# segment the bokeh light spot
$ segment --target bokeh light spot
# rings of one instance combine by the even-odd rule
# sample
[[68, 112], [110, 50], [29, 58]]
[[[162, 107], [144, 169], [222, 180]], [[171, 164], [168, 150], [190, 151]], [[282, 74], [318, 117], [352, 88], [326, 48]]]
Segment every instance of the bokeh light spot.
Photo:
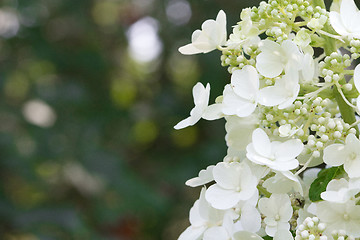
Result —
[[172, 23], [176, 25], [182, 25], [188, 23], [191, 17], [192, 13], [190, 5], [188, 1], [184, 0], [170, 0], [166, 8], [166, 13], [168, 20]]
[[149, 120], [144, 120], [136, 123], [133, 129], [134, 139], [135, 137], [136, 142], [143, 143], [141, 144], [146, 144], [150, 143], [154, 141], [158, 134], [158, 128], [154, 122]]
[[163, 48], [163, 44], [158, 35], [158, 22], [154, 19], [150, 17], [146, 17], [139, 20], [130, 26], [129, 30], [127, 31], [127, 35], [129, 43], [129, 53], [132, 58], [139, 63], [143, 63], [152, 61], [156, 59], [161, 53]]
[[31, 100], [27, 102], [26, 102], [23, 107], [23, 114], [25, 118], [28, 122], [38, 126], [41, 127], [45, 128], [53, 126], [56, 120], [56, 114], [54, 110], [47, 104], [44, 102], [40, 100]]
[[174, 143], [177, 147], [183, 148], [191, 146], [197, 141], [198, 137], [198, 130], [196, 126], [191, 126], [193, 127], [188, 127], [184, 129], [178, 130], [174, 130], [172, 135], [172, 139]]

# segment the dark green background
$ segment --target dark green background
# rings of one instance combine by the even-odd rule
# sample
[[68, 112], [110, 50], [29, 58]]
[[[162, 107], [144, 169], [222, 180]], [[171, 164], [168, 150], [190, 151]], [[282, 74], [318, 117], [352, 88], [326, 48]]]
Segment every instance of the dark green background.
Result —
[[[220, 66], [220, 53], [216, 51], [206, 55], [182, 56], [176, 49], [190, 41], [191, 35], [206, 19], [214, 18], [221, 8], [227, 13], [228, 31], [238, 22], [241, 9], [260, 1], [208, 0], [188, 0], [192, 13], [190, 20], [182, 25], [169, 21], [165, 11], [170, 1], [158, 0], [7, 0], [1, 1], [0, 10], [15, 12], [22, 23], [16, 36], [0, 38], [0, 233], [0, 239], [12, 240], [59, 239], [146, 239], [175, 239], [189, 225], [188, 212], [201, 189], [192, 189], [183, 185], [186, 180], [197, 175], [199, 170], [222, 160], [226, 153], [224, 120], [209, 122], [201, 120], [196, 126], [177, 131], [172, 127], [187, 116], [193, 105], [191, 90], [195, 82], [210, 83], [212, 88], [210, 102], [214, 101], [230, 78], [226, 69]], [[128, 41], [126, 33], [132, 25], [147, 16], [157, 20], [163, 51], [155, 61], [142, 64], [135, 61], [128, 55]], [[55, 124], [50, 127], [39, 127], [28, 122], [23, 115], [24, 104], [35, 99], [40, 100], [51, 106], [57, 116]], [[146, 7], [141, 7], [144, 2], [150, 4]]]

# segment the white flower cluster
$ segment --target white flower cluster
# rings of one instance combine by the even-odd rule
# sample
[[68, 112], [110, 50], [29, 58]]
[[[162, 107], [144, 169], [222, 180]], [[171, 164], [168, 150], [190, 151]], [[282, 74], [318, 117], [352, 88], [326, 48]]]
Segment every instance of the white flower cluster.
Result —
[[190, 211], [190, 226], [180, 235], [179, 240], [224, 240], [273, 239], [277, 240], [304, 239], [318, 240], [337, 239], [360, 239], [360, 143], [358, 130], [360, 107], [360, 64], [354, 67], [356, 61], [360, 56], [360, 12], [353, 0], [338, 0], [333, 2], [330, 13], [326, 10], [323, 0], [270, 0], [255, 7], [242, 10], [239, 23], [233, 27], [233, 32], [227, 37], [226, 14], [221, 9], [215, 20], [206, 20], [200, 29], [193, 32], [191, 43], [178, 49], [183, 54], [206, 53], [216, 49], [222, 52], [221, 60], [223, 66], [227, 66], [231, 76], [229, 84], [225, 85], [222, 96], [217, 97], [215, 103], [209, 105], [210, 85], [196, 84], [193, 89], [195, 107], [190, 111], [190, 116], [177, 124], [175, 130], [191, 126], [202, 118], [209, 120], [225, 118], [227, 154], [221, 162], [200, 171], [199, 176], [188, 180], [186, 184], [192, 187], [203, 186], [200, 196]]

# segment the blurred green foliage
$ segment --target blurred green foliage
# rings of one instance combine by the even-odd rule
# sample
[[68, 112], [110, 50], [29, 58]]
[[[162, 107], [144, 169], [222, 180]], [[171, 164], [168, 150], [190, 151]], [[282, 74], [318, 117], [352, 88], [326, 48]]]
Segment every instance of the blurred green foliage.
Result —
[[220, 8], [228, 14], [228, 31], [238, 21], [241, 9], [259, 1], [181, 0], [3, 0], [0, 5], [0, 175], [1, 179], [0, 196], [0, 239], [12, 240], [63, 239], [166, 239], [175, 239], [188, 225], [188, 212], [199, 193], [199, 189], [190, 189], [183, 184], [186, 180], [197, 175], [202, 168], [222, 160], [225, 155], [224, 128], [223, 120], [212, 122], [201, 121], [195, 126], [178, 131], [173, 130], [175, 124], [186, 117], [193, 106], [191, 91], [193, 85], [199, 81], [212, 84], [211, 101], [222, 92], [222, 88], [229, 79], [228, 71], [220, 66], [219, 52], [195, 56], [182, 56], [177, 51], [178, 47], [189, 42], [193, 31], [201, 26], [204, 20], [215, 17]]

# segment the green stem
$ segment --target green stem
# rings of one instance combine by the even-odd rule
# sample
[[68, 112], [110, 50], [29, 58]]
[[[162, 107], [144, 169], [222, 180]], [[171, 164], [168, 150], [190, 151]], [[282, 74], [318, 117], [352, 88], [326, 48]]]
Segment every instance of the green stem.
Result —
[[268, 198], [271, 196], [271, 192], [270, 194], [264, 187], [259, 184], [257, 187], [258, 189], [260, 194]]

